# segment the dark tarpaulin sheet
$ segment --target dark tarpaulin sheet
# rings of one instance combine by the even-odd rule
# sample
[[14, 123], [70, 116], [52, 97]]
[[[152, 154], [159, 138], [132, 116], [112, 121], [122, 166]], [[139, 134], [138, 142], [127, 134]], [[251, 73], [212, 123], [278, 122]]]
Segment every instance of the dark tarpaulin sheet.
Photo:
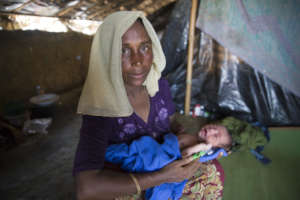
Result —
[[[208, 35], [198, 30], [196, 30], [196, 36], [193, 65], [192, 93], [191, 98], [191, 110], [197, 104], [203, 105], [206, 111], [210, 112], [210, 117], [218, 117], [231, 115], [249, 122], [258, 121], [265, 125], [272, 126], [295, 125], [300, 125], [300, 98], [271, 80], [244, 62], [236, 56], [230, 53], [228, 49], [224, 48]], [[184, 110], [186, 74], [186, 56], [187, 48], [186, 39], [189, 34], [185, 31], [177, 29], [171, 24], [188, 24], [188, 16], [175, 17], [180, 8], [176, 5], [169, 21], [166, 32], [162, 39], [162, 43], [164, 51], [168, 60], [172, 60], [174, 62], [167, 62], [166, 73], [165, 74], [170, 84], [173, 97], [178, 111]], [[187, 26], [181, 26], [182, 30]], [[185, 38], [180, 40], [179, 36]], [[177, 4], [182, 3], [180, 0]]]
[[203, 31], [211, 36], [231, 52], [241, 58], [252, 67], [267, 76], [274, 81], [300, 97], [300, 59], [299, 55], [300, 51], [300, 42], [299, 38], [300, 30], [300, 7], [299, 0], [229, 0], [225, 1], [215, 0], [201, 0], [197, 21], [197, 25]]
[[168, 24], [162, 38], [161, 42], [165, 53], [167, 66], [163, 72], [163, 76], [169, 73], [175, 69], [175, 67], [183, 63], [185, 56], [186, 58], [187, 50], [188, 38], [189, 24], [191, 1], [179, 0], [176, 4], [171, 14], [170, 19], [171, 19]]

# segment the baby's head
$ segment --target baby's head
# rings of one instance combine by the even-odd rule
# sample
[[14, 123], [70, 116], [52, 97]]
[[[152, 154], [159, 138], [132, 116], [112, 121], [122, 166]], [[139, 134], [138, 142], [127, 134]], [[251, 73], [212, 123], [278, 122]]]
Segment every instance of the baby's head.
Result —
[[214, 147], [224, 148], [226, 151], [230, 150], [232, 142], [232, 138], [226, 127], [222, 125], [213, 124], [209, 124], [202, 127], [202, 128], [198, 133], [198, 135], [199, 139], [204, 141], [205, 143], [210, 144]]

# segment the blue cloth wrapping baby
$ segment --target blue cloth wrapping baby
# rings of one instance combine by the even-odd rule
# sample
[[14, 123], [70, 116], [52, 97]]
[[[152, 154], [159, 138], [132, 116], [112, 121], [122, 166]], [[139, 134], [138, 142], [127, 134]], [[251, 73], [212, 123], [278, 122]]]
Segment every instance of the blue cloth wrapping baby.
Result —
[[[105, 158], [106, 161], [116, 164], [120, 164], [122, 169], [129, 172], [147, 172], [154, 171], [158, 170], [162, 168], [173, 161], [181, 158], [179, 146], [177, 138], [174, 134], [169, 133], [164, 136], [164, 142], [160, 144], [150, 136], [144, 136], [138, 139], [133, 141], [130, 145], [124, 143], [111, 145], [107, 148]], [[145, 198], [148, 200], [169, 199], [176, 200], [180, 198], [186, 182], [188, 181], [187, 180], [177, 183], [165, 183], [155, 187], [146, 190]]]

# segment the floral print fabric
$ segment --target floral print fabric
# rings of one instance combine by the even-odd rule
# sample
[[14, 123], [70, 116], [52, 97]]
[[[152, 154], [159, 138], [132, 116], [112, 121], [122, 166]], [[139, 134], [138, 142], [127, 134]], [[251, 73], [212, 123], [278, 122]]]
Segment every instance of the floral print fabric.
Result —
[[[181, 200], [222, 200], [224, 181], [224, 172], [222, 167], [217, 160], [213, 160], [203, 164], [195, 174], [186, 184], [182, 195], [180, 199]], [[123, 196], [114, 199], [116, 200], [144, 200], [144, 194], [140, 195], [142, 196], [133, 195]]]

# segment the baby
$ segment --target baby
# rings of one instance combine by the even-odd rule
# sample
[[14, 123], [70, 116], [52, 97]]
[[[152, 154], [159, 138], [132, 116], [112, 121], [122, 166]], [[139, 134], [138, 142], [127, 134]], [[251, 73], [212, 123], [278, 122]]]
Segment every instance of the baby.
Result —
[[185, 134], [178, 135], [178, 140], [180, 148], [182, 151], [182, 155], [183, 157], [188, 156], [201, 151], [207, 151], [212, 148], [216, 147], [217, 148], [222, 148], [228, 151], [230, 150], [232, 142], [232, 138], [228, 131], [226, 127], [222, 125], [212, 124], [208, 124], [204, 126], [203, 126], [197, 135]]
[[[197, 153], [201, 151], [207, 151], [215, 147], [223, 148], [227, 151], [231, 149], [232, 138], [225, 126], [213, 124], [208, 124], [203, 126], [199, 132], [195, 135], [185, 133], [177, 134], [177, 138], [182, 158], [187, 157]], [[143, 145], [139, 148], [146, 148], [148, 151], [139, 150], [140, 153], [147, 152], [152, 152], [148, 149], [148, 146], [151, 150], [152, 147], [142, 144], [144, 143], [138, 144], [140, 140], [134, 144], [134, 150], [138, 147], [136, 146]], [[105, 167], [112, 169], [116, 169], [120, 170], [120, 166], [107, 162], [106, 161]], [[122, 149], [126, 149], [126, 148], [119, 146], [115, 151]], [[122, 155], [131, 155], [129, 154], [123, 153]], [[131, 144], [127, 147], [130, 149]], [[133, 154], [134, 156], [139, 155], [137, 154]], [[123, 146], [125, 144], [118, 144]], [[163, 155], [162, 158], [166, 158]], [[110, 156], [107, 157], [110, 158]], [[154, 157], [151, 158], [154, 159]], [[132, 162], [132, 160], [129, 161]], [[221, 156], [223, 155], [218, 155]]]

